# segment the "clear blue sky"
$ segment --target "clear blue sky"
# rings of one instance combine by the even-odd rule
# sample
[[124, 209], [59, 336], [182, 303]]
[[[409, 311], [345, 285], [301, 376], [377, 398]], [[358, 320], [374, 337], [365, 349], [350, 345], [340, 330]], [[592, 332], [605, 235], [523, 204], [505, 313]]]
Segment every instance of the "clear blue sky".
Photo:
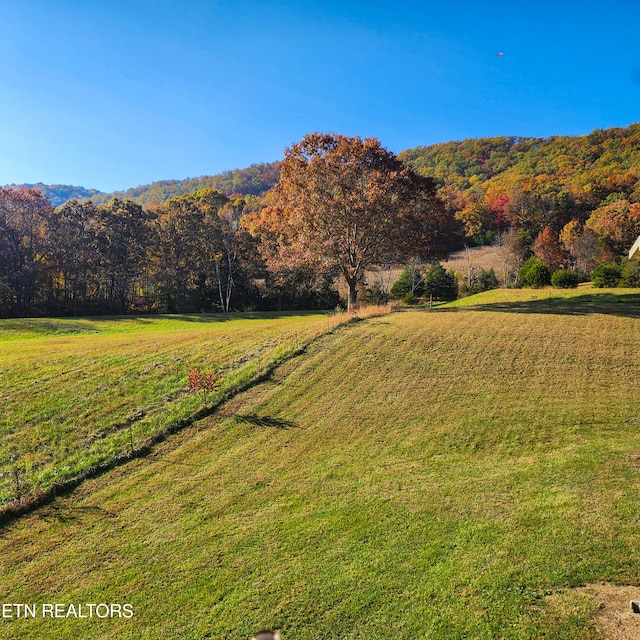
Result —
[[595, 128], [625, 126], [640, 119], [640, 50], [637, 46], [640, 4], [632, 1], [582, 2], [413, 1], [213, 0], [0, 0], [0, 184], [35, 182], [71, 184], [111, 191], [163, 179], [192, 177], [281, 158], [284, 148], [313, 130], [376, 137], [390, 150], [474, 137], [502, 135], [541, 136], [587, 133]]

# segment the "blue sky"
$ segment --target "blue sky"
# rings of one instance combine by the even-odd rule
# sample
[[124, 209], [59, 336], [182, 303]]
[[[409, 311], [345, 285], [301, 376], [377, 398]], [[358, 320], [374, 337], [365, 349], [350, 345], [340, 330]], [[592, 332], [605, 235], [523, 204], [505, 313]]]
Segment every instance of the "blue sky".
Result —
[[283, 149], [310, 131], [323, 131], [375, 137], [395, 153], [410, 147], [473, 137], [504, 135], [538, 136], [586, 134], [593, 129], [627, 125], [640, 120], [640, 50], [636, 47], [640, 3], [615, 0], [607, 2], [482, 2], [377, 1], [125, 0], [0, 0], [0, 184], [37, 182], [79, 185], [104, 191], [123, 189], [162, 179], [193, 177], [282, 158]]

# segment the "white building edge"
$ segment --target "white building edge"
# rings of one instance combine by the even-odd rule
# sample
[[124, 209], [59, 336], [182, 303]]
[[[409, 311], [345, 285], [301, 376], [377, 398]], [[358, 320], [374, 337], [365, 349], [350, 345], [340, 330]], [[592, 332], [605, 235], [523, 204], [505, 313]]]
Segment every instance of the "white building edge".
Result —
[[631, 259], [635, 258], [640, 260], [640, 235], [636, 240], [629, 252], [629, 258]]

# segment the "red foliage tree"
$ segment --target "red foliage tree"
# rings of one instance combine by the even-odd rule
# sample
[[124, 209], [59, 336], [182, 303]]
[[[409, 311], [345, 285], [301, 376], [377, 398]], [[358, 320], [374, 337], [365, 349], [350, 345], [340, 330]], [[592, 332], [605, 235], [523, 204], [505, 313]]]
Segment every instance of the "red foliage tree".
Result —
[[419, 176], [393, 154], [382, 148], [377, 139], [315, 133], [286, 149], [279, 184], [268, 194], [271, 206], [254, 216], [250, 223], [252, 230], [261, 235], [263, 255], [270, 269], [276, 272], [302, 268], [322, 272], [335, 272], [341, 274], [349, 288], [349, 306], [356, 305], [358, 287], [364, 280], [366, 270], [371, 266], [414, 256], [435, 257], [447, 254], [447, 232], [455, 224], [436, 194], [436, 184], [429, 178]]
[[566, 266], [569, 259], [568, 253], [559, 239], [558, 233], [547, 225], [538, 235], [533, 245], [534, 254], [553, 272]]

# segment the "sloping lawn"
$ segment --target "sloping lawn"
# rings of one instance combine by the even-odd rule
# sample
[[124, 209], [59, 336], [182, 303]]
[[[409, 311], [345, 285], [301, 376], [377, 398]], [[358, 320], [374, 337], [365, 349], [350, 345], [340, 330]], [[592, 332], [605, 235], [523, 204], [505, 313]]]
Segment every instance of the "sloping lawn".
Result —
[[83, 485], [75, 491], [4, 528], [0, 541], [2, 602], [11, 603], [131, 603], [136, 614], [130, 619], [0, 619], [0, 638], [144, 639], [248, 638], [260, 628], [282, 628], [283, 640], [352, 639], [598, 639], [592, 620], [596, 604], [571, 588], [595, 581], [640, 584], [640, 373], [635, 356], [640, 348], [640, 321], [635, 297], [600, 304], [598, 310], [577, 295], [550, 309], [529, 306], [528, 292], [509, 293], [510, 298], [477, 298], [465, 307], [396, 314], [346, 326], [315, 341], [304, 354], [282, 366], [272, 379], [236, 397], [213, 415], [161, 443], [149, 458], [135, 460]]

